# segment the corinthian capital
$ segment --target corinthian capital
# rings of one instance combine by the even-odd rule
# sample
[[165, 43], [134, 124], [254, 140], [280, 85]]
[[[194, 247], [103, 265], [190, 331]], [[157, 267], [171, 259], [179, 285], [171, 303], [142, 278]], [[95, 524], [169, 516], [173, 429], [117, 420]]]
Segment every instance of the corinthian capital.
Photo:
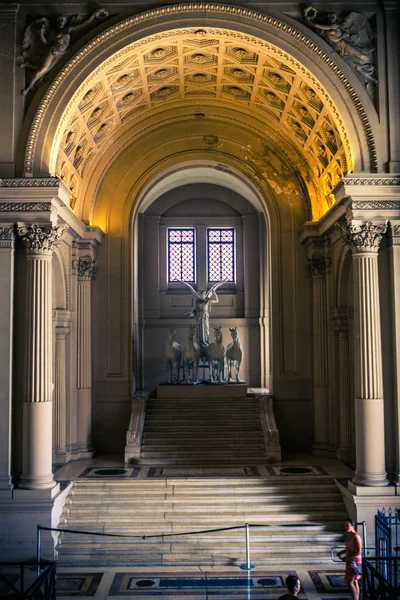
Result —
[[351, 249], [353, 253], [367, 253], [365, 252], [377, 253], [382, 237], [385, 233], [387, 228], [387, 224], [373, 224], [371, 220], [361, 225], [347, 224], [349, 225], [335, 224], [344, 241]]
[[312, 277], [319, 278], [325, 278], [327, 269], [331, 266], [331, 258], [324, 255], [319, 255], [311, 255], [307, 257], [307, 269], [309, 273]]
[[25, 247], [27, 254], [34, 255], [52, 255], [53, 251], [59, 244], [63, 236], [66, 231], [65, 227], [52, 226], [52, 224], [40, 226], [35, 223], [27, 227], [18, 227], [17, 231]]
[[76, 270], [79, 279], [90, 280], [94, 278], [97, 270], [98, 261], [93, 258], [82, 259], [84, 258], [79, 258], [74, 262], [73, 266]]

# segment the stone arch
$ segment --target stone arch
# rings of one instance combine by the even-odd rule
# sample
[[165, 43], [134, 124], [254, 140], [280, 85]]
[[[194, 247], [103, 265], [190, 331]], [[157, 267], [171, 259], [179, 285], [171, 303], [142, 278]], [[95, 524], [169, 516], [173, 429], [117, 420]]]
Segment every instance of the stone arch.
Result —
[[[285, 16], [286, 22], [246, 9], [221, 5], [190, 4], [160, 8], [125, 20], [109, 28], [79, 51], [71, 61], [67, 63], [53, 81], [38, 108], [32, 123], [26, 148], [24, 164], [25, 173], [36, 175], [55, 171], [55, 161], [60, 141], [59, 123], [64, 119], [69, 106], [79, 100], [77, 94], [86, 80], [93, 79], [95, 70], [104, 68], [116, 53], [127, 53], [131, 44], [142, 43], [149, 39], [162, 39], [173, 29], [181, 33], [191, 27], [209, 27], [218, 32], [233, 31], [236, 39], [246, 43], [250, 40], [274, 53], [277, 59], [284, 59], [302, 72], [302, 76], [314, 85], [324, 99], [333, 119], [340, 129], [347, 156], [345, 171], [351, 169], [372, 171], [377, 169], [377, 150], [374, 140], [373, 129], [377, 123], [375, 111], [362, 85], [341, 59], [337, 57], [337, 65], [330, 57], [331, 50], [318, 36], [301, 24]], [[116, 140], [114, 147], [119, 147]]]

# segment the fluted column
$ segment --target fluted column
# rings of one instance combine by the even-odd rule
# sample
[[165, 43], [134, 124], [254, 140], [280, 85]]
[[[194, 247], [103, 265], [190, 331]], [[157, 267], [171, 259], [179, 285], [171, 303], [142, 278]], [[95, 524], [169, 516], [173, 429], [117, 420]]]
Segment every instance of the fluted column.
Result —
[[93, 456], [92, 428], [92, 378], [91, 371], [92, 367], [91, 344], [91, 281], [95, 273], [97, 266], [97, 261], [93, 258], [84, 259], [79, 257], [76, 265], [78, 277], [77, 322], [77, 376], [78, 398], [78, 445], [81, 456]]
[[18, 232], [26, 249], [27, 267], [26, 294], [26, 337], [24, 403], [23, 408], [23, 468], [19, 487], [30, 489], [51, 489], [55, 484], [52, 471], [52, 266], [51, 262], [53, 250], [60, 242], [64, 229], [50, 225], [40, 226], [33, 224], [27, 227], [19, 227]]
[[328, 451], [329, 443], [329, 380], [328, 347], [328, 324], [326, 278], [326, 270], [330, 263], [330, 259], [323, 255], [310, 255], [308, 259], [308, 268], [313, 280], [313, 336], [314, 396], [314, 438], [313, 449], [316, 453]]
[[55, 332], [55, 362], [54, 385], [54, 416], [55, 422], [54, 431], [55, 463], [64, 463], [68, 452], [66, 445], [67, 443], [67, 433], [66, 428], [67, 424], [66, 405], [66, 337], [70, 329], [63, 327], [56, 327]]
[[384, 486], [388, 484], [385, 468], [384, 405], [383, 398], [382, 358], [378, 269], [378, 255], [381, 239], [386, 230], [387, 225], [368, 223], [341, 225], [340, 230], [346, 242], [351, 247], [353, 255], [354, 285], [354, 332], [355, 366], [355, 397], [356, 451], [356, 470], [353, 484], [363, 486]]
[[351, 412], [352, 400], [351, 377], [351, 364], [349, 334], [350, 328], [349, 323], [350, 315], [348, 309], [338, 310], [335, 313], [335, 329], [338, 333], [339, 349], [339, 377], [338, 381], [339, 399], [340, 437], [339, 447], [337, 453], [339, 459], [347, 462], [351, 460], [352, 452], [352, 419]]

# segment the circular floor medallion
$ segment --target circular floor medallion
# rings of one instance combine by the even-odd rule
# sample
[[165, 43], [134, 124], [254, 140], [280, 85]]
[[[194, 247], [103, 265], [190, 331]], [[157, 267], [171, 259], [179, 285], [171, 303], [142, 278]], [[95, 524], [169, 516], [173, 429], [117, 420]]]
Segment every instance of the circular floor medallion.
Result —
[[276, 579], [274, 578], [260, 578], [262, 579], [258, 579], [257, 583], [262, 586], [265, 587], [278, 587], [278, 583]]
[[127, 469], [115, 469], [109, 468], [111, 469], [99, 469], [93, 472], [97, 475], [104, 476], [104, 475], [108, 476], [112, 476], [123, 475], [127, 473]]
[[311, 468], [301, 467], [286, 467], [284, 468], [280, 468], [280, 473], [285, 474], [302, 474], [311, 473], [313, 472]]

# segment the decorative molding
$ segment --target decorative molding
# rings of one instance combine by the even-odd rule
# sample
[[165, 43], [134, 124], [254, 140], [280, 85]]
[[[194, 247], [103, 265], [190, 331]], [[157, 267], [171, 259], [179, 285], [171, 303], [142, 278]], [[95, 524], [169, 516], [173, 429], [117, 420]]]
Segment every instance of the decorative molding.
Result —
[[12, 226], [0, 227], [0, 248], [14, 248], [15, 235], [14, 226], [15, 225], [10, 225]]
[[388, 210], [392, 209], [396, 210], [400, 210], [400, 200], [373, 200], [369, 201], [353, 201], [351, 204], [351, 208], [354, 210], [367, 210], [384, 209]]
[[52, 210], [52, 204], [49, 202], [41, 202], [37, 203], [31, 202], [0, 202], [0, 212], [29, 212], [33, 211], [38, 212], [38, 211], [45, 212]]
[[314, 278], [325, 278], [327, 270], [331, 267], [332, 261], [330, 257], [322, 255], [315, 254], [307, 257], [307, 269], [310, 275]]
[[383, 225], [380, 224], [374, 225], [371, 220], [366, 223], [359, 225], [350, 224], [346, 225], [338, 223], [336, 225], [337, 230], [339, 231], [344, 241], [351, 249], [353, 253], [376, 253], [379, 251], [379, 247], [381, 240], [387, 229], [387, 224]]
[[359, 177], [355, 178], [346, 177], [341, 179], [333, 189], [331, 192], [335, 194], [346, 185], [351, 186], [400, 186], [400, 177], [389, 177], [391, 176], [377, 177], [372, 176], [370, 177]]
[[[26, 149], [25, 162], [25, 172], [32, 173], [34, 157], [38, 140], [38, 134], [46, 118], [46, 114], [53, 100], [59, 94], [59, 88], [68, 76], [86, 60], [89, 54], [96, 50], [101, 44], [110, 43], [114, 36], [126, 34], [126, 30], [135, 26], [144, 24], [151, 19], [170, 18], [178, 14], [190, 13], [192, 16], [198, 9], [199, 17], [204, 14], [205, 4], [190, 3], [186, 4], [161, 7], [129, 18], [112, 26], [94, 39], [77, 53], [63, 68], [55, 78], [48, 90], [37, 111], [32, 124]], [[317, 58], [325, 63], [345, 88], [360, 118], [368, 144], [371, 166], [371, 170], [377, 170], [377, 155], [371, 127], [365, 110], [353, 87], [344, 74], [329, 55], [322, 50], [320, 46], [292, 26], [275, 18], [245, 8], [222, 5], [212, 4], [208, 6], [210, 12], [219, 13], [222, 17], [228, 14], [237, 19], [246, 18], [254, 20], [259, 26], [268, 26], [291, 37], [311, 51]]]
[[58, 187], [64, 183], [58, 178], [54, 177], [44, 178], [31, 178], [26, 178], [0, 179], [0, 187], [11, 188], [24, 188], [28, 187], [31, 188], [54, 187]]
[[94, 278], [97, 270], [98, 262], [96, 259], [92, 258], [85, 259], [79, 258], [73, 261], [72, 267], [78, 275], [78, 279], [91, 280]]
[[55, 227], [51, 225], [39, 226], [35, 223], [27, 227], [18, 227], [17, 230], [18, 234], [21, 238], [28, 255], [47, 255], [51, 256], [54, 250], [59, 244], [67, 229], [66, 227]]

